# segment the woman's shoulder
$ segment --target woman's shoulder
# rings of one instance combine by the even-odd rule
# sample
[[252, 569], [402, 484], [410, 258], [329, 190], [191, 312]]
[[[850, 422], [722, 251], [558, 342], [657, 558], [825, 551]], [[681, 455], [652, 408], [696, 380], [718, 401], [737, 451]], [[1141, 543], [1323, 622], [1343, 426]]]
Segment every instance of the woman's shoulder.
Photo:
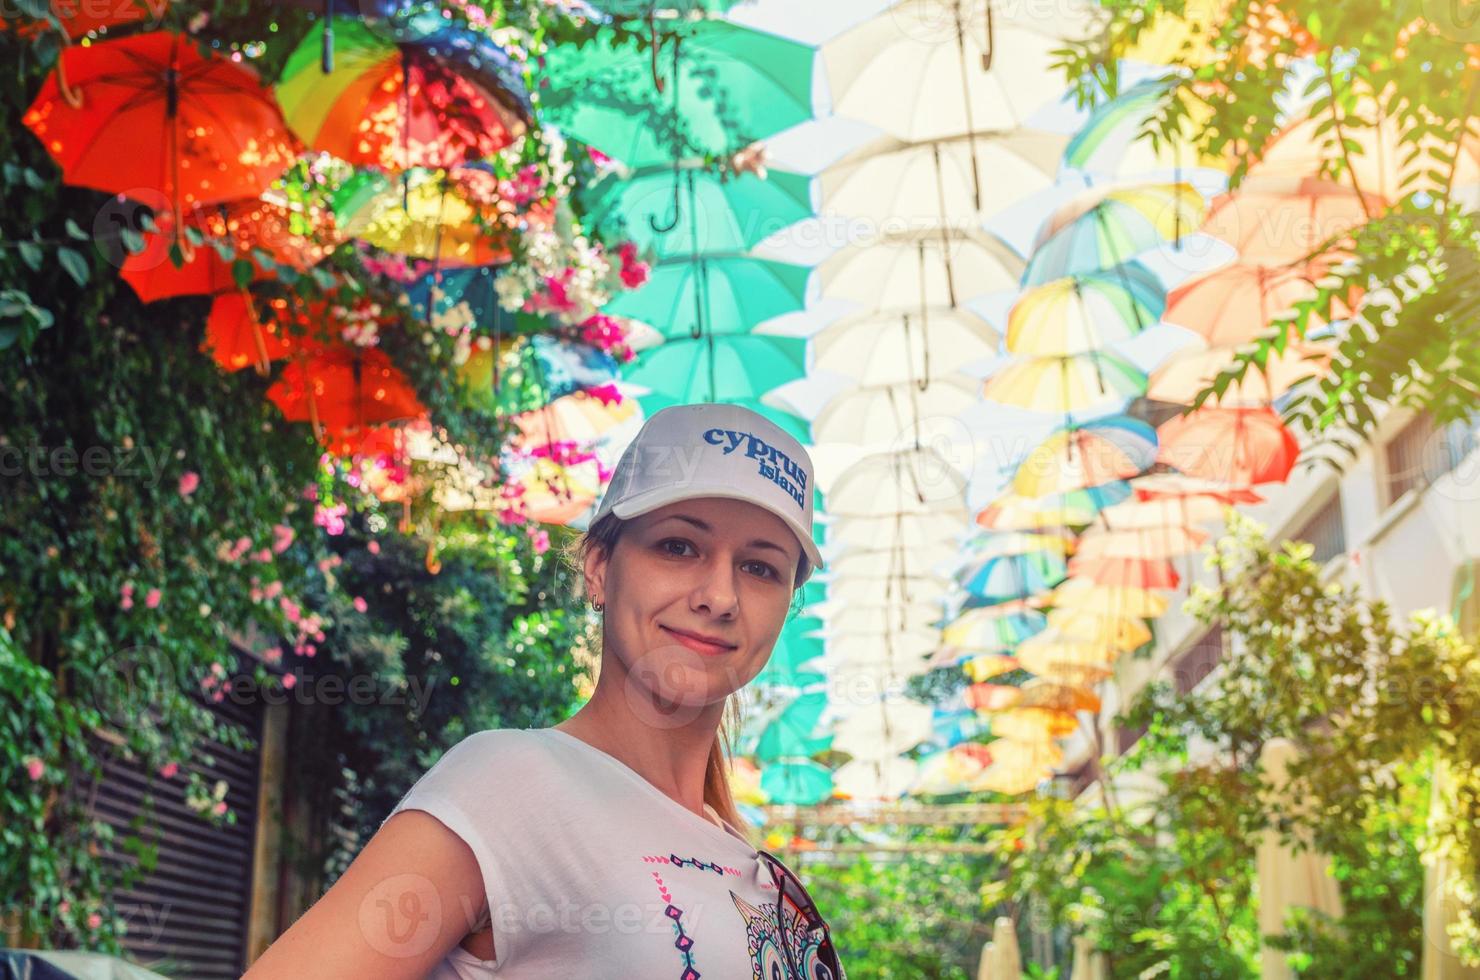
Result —
[[549, 758], [549, 746], [543, 729], [498, 728], [481, 730], [464, 736], [444, 752], [432, 768], [499, 765], [503, 768], [546, 763]]

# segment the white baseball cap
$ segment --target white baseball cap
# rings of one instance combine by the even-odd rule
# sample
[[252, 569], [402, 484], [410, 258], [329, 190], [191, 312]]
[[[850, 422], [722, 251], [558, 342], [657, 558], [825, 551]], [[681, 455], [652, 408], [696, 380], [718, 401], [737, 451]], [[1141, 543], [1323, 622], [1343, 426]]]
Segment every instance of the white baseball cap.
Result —
[[814, 468], [809, 454], [798, 441], [766, 417], [743, 406], [718, 402], [668, 406], [650, 416], [620, 457], [591, 523], [595, 523], [609, 512], [622, 519], [630, 519], [678, 501], [705, 497], [721, 497], [749, 501], [770, 511], [783, 520], [797, 538], [810, 566], [794, 585], [799, 586], [824, 562], [813, 536]]

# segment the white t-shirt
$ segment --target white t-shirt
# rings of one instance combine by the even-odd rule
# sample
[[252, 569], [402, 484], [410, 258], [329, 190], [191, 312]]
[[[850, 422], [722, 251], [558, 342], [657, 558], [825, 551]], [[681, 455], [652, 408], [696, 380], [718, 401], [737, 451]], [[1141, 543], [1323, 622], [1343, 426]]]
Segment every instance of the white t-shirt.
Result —
[[[477, 859], [488, 898], [496, 958], [484, 961], [457, 945], [429, 976], [429, 980], [573, 980], [790, 980], [777, 925], [776, 886], [751, 845], [707, 806], [714, 823], [683, 807], [617, 758], [563, 731], [548, 729], [489, 729], [463, 738], [423, 775], [391, 812], [417, 808], [432, 814], [467, 843]], [[816, 944], [794, 907], [786, 902], [787, 936], [807, 980], [827, 978], [816, 964]]]

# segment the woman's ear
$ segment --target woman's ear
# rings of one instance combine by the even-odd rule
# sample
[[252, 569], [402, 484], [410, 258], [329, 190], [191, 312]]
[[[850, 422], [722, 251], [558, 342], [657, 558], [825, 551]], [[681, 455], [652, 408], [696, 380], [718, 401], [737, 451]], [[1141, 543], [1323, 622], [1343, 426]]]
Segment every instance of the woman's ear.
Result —
[[590, 601], [605, 602], [604, 580], [610, 557], [602, 545], [596, 544], [588, 550], [585, 558], [584, 579], [587, 597]]

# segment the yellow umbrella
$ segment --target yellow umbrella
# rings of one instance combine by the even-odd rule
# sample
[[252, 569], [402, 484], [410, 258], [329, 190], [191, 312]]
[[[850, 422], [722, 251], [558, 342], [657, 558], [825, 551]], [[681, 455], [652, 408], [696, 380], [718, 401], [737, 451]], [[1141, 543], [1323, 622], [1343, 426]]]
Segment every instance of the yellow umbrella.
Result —
[[1003, 654], [987, 653], [973, 657], [961, 666], [973, 682], [982, 682], [1018, 669], [1020, 663], [1014, 658]]
[[1018, 707], [991, 713], [988, 717], [990, 728], [993, 734], [1000, 737], [990, 745], [1012, 747], [1027, 743], [1051, 744], [1052, 739], [1068, 735], [1077, 728], [1077, 722], [1072, 713], [1051, 708], [1039, 707]]
[[1094, 520], [1096, 511], [1091, 506], [1071, 503], [1057, 504], [1042, 498], [1028, 497], [1017, 494], [1006, 494], [999, 498], [978, 514], [976, 520], [980, 526], [994, 530], [1061, 528], [1067, 525], [1088, 524]]
[[1152, 639], [1151, 631], [1142, 619], [1126, 616], [1103, 616], [1081, 609], [1067, 607], [1051, 609], [1048, 615], [1048, 624], [1062, 635], [1091, 642], [1101, 643], [1128, 652], [1136, 649]]
[[1088, 579], [1070, 578], [1049, 593], [1047, 603], [1059, 608], [1070, 608], [1105, 616], [1133, 616], [1153, 619], [1165, 614], [1169, 600], [1155, 592], [1131, 586], [1101, 586]]
[[444, 171], [408, 171], [398, 180], [375, 174], [379, 181], [338, 214], [343, 232], [396, 254], [439, 260], [448, 264], [486, 265], [509, 260], [511, 253], [508, 246], [514, 220], [475, 171], [453, 177]]
[[1145, 390], [1146, 376], [1130, 362], [1108, 351], [1090, 351], [1072, 355], [1026, 357], [1007, 365], [983, 383], [981, 395], [989, 400], [1030, 410], [1064, 415], [1141, 395]]

